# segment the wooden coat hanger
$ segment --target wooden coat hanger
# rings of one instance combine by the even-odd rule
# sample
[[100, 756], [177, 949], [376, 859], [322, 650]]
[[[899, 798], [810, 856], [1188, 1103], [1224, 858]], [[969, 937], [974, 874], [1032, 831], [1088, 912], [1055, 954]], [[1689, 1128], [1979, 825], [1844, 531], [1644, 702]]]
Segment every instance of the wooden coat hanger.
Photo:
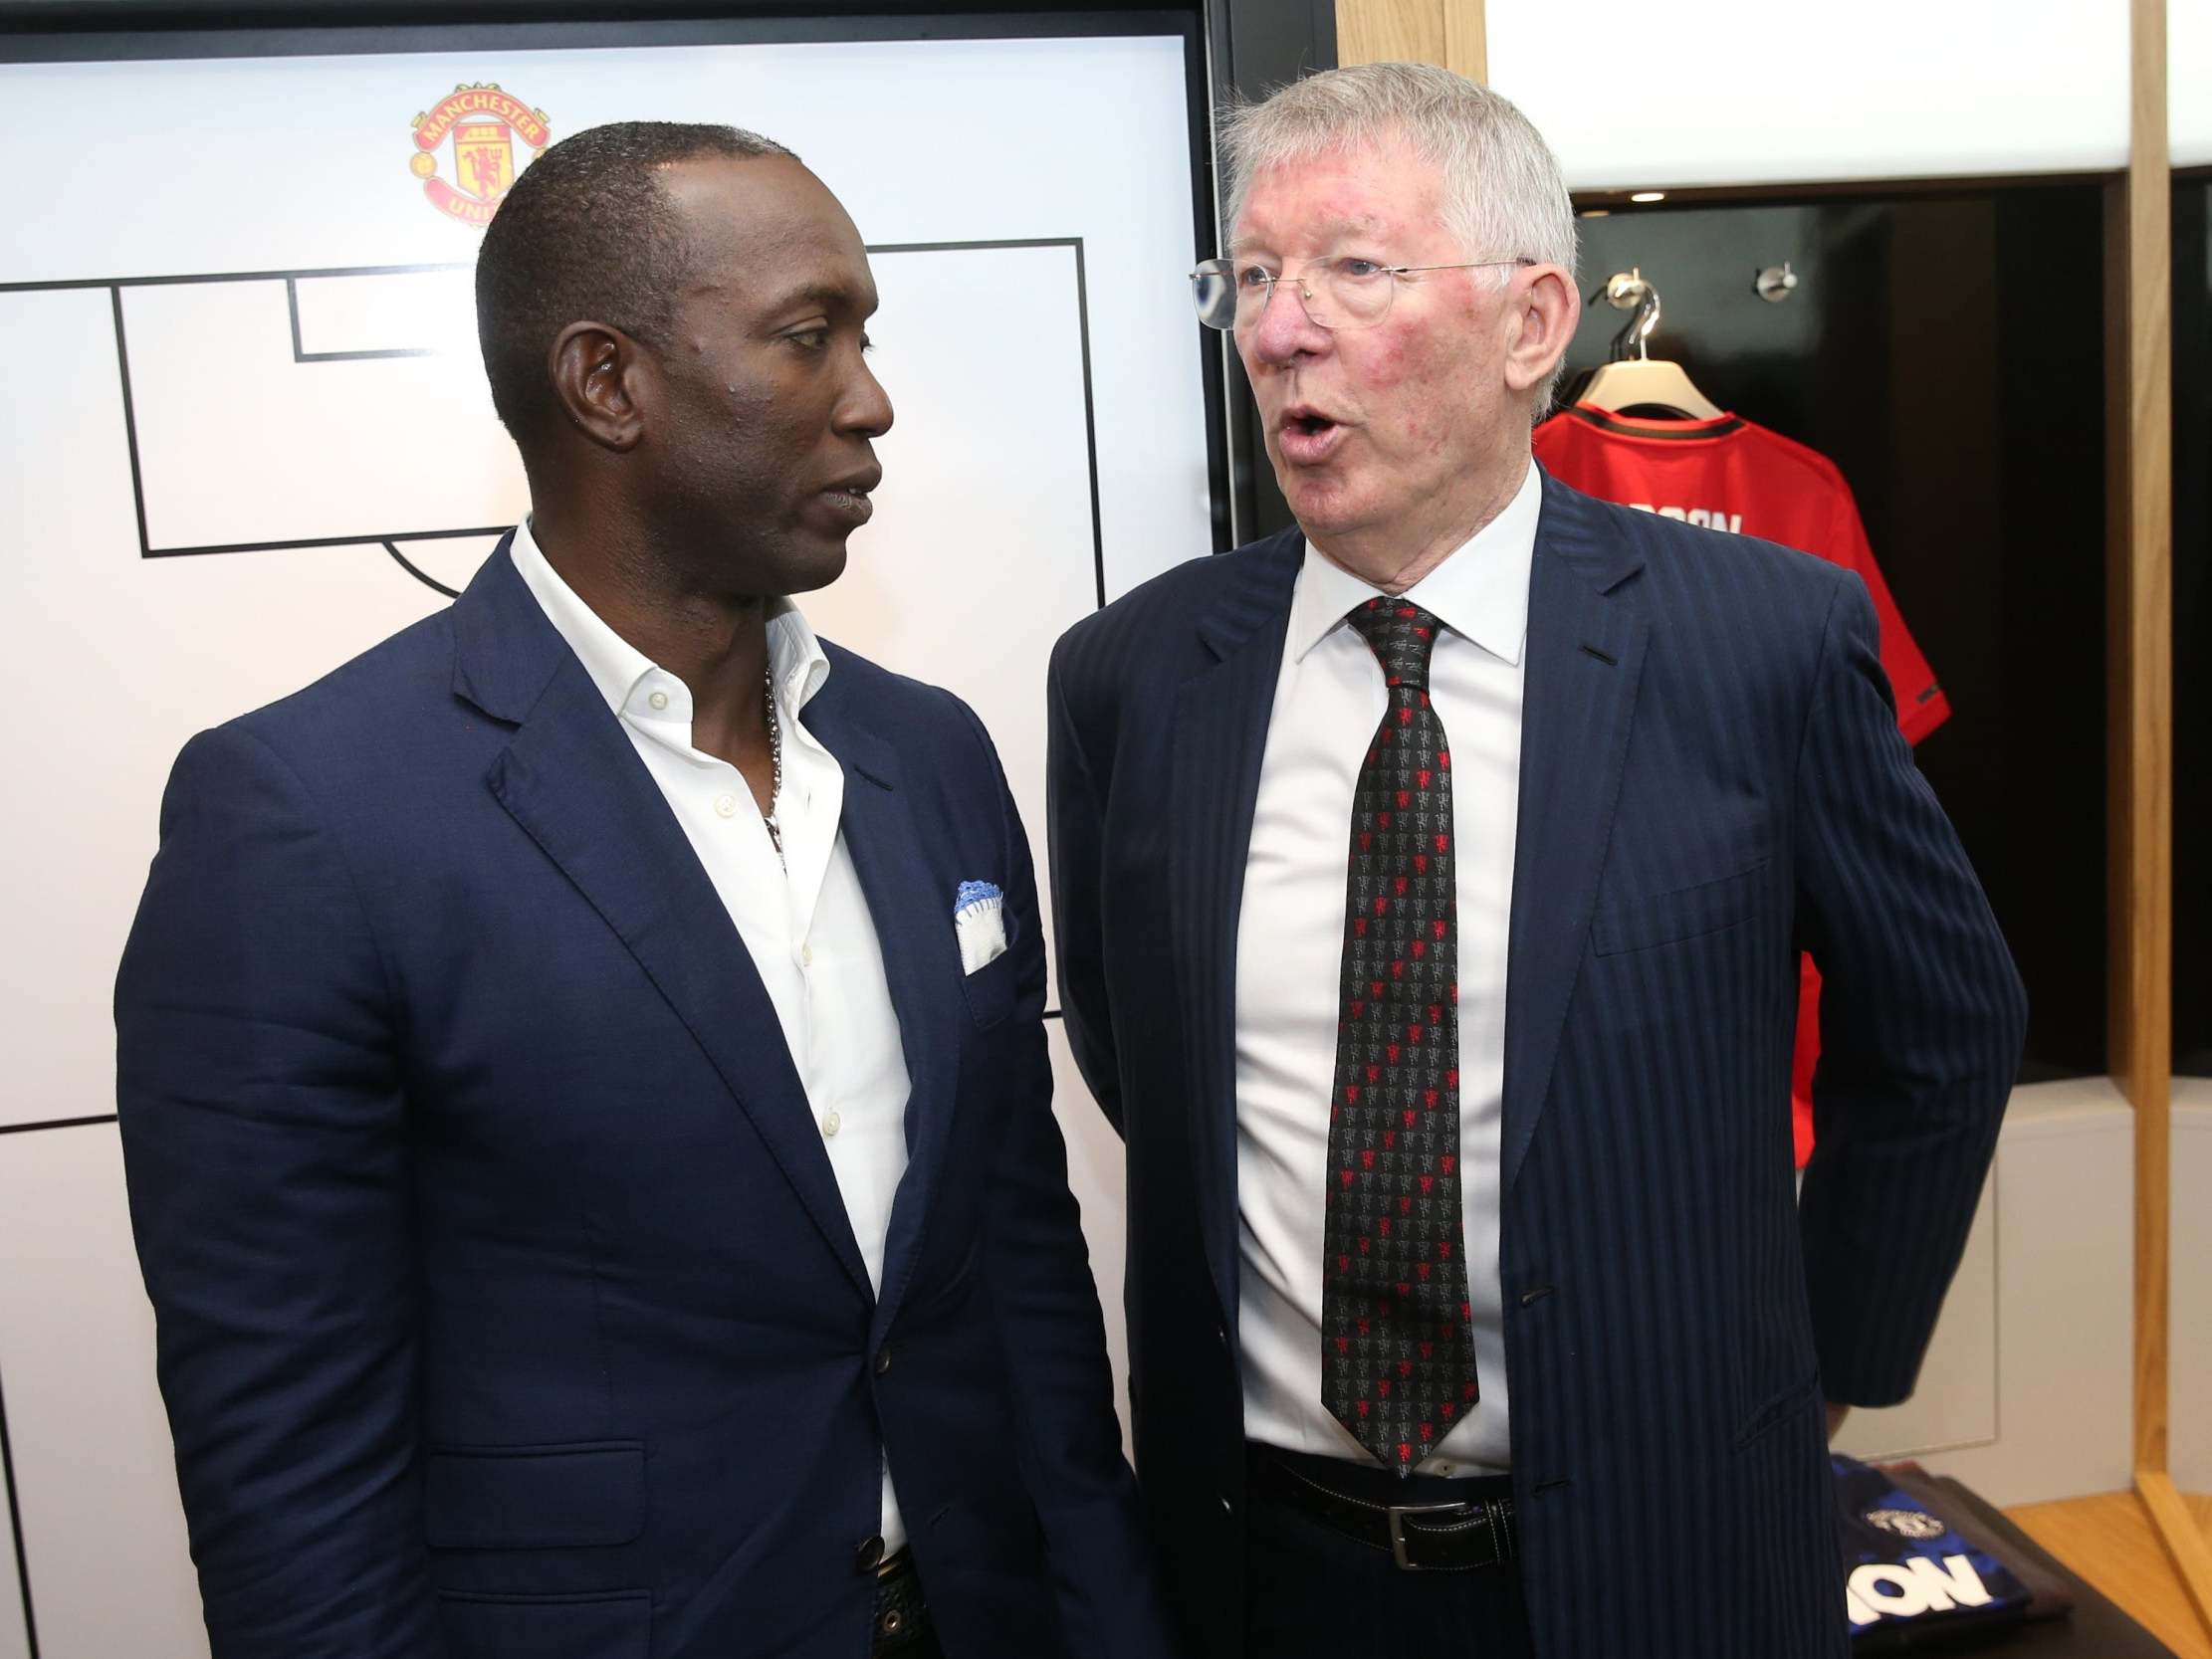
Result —
[[1613, 342], [1612, 359], [1599, 367], [1578, 394], [1576, 401], [1614, 414], [1636, 408], [1656, 408], [1685, 419], [1706, 420], [1720, 418], [1725, 412], [1703, 395], [1676, 362], [1649, 357], [1647, 342], [1660, 315], [1660, 301], [1655, 287], [1637, 269], [1610, 278], [1604, 294], [1617, 309], [1636, 308], [1636, 314]]

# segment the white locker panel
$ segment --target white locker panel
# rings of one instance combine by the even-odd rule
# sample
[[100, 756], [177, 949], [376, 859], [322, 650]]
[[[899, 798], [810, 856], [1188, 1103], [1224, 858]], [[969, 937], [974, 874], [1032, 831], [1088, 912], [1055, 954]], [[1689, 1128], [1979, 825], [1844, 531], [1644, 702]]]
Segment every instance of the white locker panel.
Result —
[[1996, 1315], [1997, 1436], [1992, 1442], [1929, 1456], [1929, 1467], [1965, 1481], [1990, 1502], [2003, 1506], [2124, 1488], [2132, 1478], [2130, 1453], [2133, 1200], [2131, 1113], [2106, 1079], [2036, 1084], [2016, 1090], [2002, 1136], [1993, 1179], [1999, 1230]]
[[1999, 1385], [1997, 1371], [1999, 1181], [1992, 1180], [1985, 1188], [1967, 1244], [1911, 1398], [1891, 1408], [1854, 1410], [1834, 1440], [1836, 1449], [1869, 1462], [1994, 1442], [1998, 1432]]
[[1488, 69], [1494, 85], [1528, 113], [1561, 157], [1571, 188], [1593, 190], [2045, 172], [2118, 167], [2125, 159], [2127, 133], [2127, 7], [2119, 0], [1953, 0], [1934, 10], [1913, 0], [1872, 0], [1850, 7], [1772, 4], [1772, 0], [1693, 0], [1659, 8], [1629, 0], [1590, 0], [1569, 14], [1542, 0], [1487, 0]]
[[2170, 1474], [2181, 1491], [2212, 1494], [2212, 1207], [2205, 1200], [2212, 1191], [2212, 1078], [2174, 1078], [2173, 1087], [2168, 1417]]
[[2175, 167], [2212, 165], [2212, 0], [2166, 0], [2168, 41], [2167, 66], [2167, 100], [2170, 157]]

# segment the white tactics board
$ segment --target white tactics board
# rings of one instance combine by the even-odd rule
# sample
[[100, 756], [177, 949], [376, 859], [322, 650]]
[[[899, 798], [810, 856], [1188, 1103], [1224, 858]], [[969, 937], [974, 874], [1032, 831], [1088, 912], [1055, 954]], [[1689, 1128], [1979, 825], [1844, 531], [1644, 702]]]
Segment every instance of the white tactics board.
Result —
[[[1120, 38], [740, 45], [0, 65], [0, 327], [14, 347], [16, 395], [0, 401], [0, 686], [15, 711], [0, 857], [11, 947], [0, 962], [0, 1014], [10, 1066], [0, 1117], [0, 1388], [31, 1607], [18, 1608], [12, 1563], [0, 1550], [0, 1659], [44, 1655], [186, 1655], [205, 1650], [151, 1366], [151, 1325], [131, 1256], [113, 1125], [111, 983], [154, 844], [159, 788], [190, 734], [296, 689], [447, 601], [526, 506], [521, 468], [492, 411], [474, 341], [471, 274], [483, 201], [547, 142], [610, 119], [732, 122], [790, 145], [844, 202], [868, 243], [883, 305], [870, 329], [897, 423], [877, 446], [886, 478], [842, 581], [801, 604], [826, 637], [967, 697], [997, 740], [1042, 866], [1044, 662], [1058, 632], [1109, 598], [1212, 544], [1200, 345], [1184, 279], [1195, 257], [1185, 41]], [[1119, 1146], [1081, 1095], [1056, 1034], [1061, 1106], [1119, 1363]]]

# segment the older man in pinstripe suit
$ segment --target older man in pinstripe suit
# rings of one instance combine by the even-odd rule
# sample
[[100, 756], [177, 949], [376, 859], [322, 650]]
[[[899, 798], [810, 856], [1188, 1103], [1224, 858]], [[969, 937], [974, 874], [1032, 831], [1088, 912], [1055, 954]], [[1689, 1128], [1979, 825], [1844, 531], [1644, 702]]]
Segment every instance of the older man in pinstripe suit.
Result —
[[[2020, 1046], [2025, 1006], [2009, 955], [1959, 844], [1897, 735], [1868, 596], [1856, 577], [1811, 557], [1599, 504], [1543, 477], [1528, 444], [1578, 315], [1568, 198], [1544, 141], [1506, 102], [1441, 70], [1371, 65], [1314, 77], [1230, 117], [1231, 247], [1193, 278], [1203, 319], [1234, 334], [1298, 529], [1169, 573], [1071, 631], [1055, 654], [1050, 695], [1053, 870], [1063, 1003], [1077, 1061], [1129, 1145], [1131, 1379], [1138, 1465], [1184, 1631], [1198, 1653], [1796, 1659], [1848, 1650], [1825, 1440], [1843, 1406], [1905, 1397], [1967, 1232]], [[1800, 944], [1827, 973], [1818, 1152], [1794, 1203], [1788, 1083]]]

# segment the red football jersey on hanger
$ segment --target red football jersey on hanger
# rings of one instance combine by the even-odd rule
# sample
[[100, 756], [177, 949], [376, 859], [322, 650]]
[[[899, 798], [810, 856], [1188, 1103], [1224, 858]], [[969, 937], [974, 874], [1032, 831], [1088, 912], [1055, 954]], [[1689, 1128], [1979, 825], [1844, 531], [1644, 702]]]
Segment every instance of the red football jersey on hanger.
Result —
[[[1645, 419], [1578, 405], [1543, 422], [1534, 432], [1535, 457], [1554, 478], [1588, 495], [1727, 532], [1747, 534], [1816, 554], [1859, 573], [1878, 613], [1881, 662], [1890, 682], [1901, 733], [1915, 744], [1949, 716], [1947, 700], [1894, 604], [1870, 545], [1851, 491], [1837, 465], [1814, 450], [1731, 413], [1709, 420]], [[1809, 956], [1802, 958], [1798, 1032], [1793, 1073], [1793, 1109], [1797, 1161], [1802, 1167], [1812, 1145], [1810, 1084], [1819, 1052], [1818, 1015], [1820, 976]]]

